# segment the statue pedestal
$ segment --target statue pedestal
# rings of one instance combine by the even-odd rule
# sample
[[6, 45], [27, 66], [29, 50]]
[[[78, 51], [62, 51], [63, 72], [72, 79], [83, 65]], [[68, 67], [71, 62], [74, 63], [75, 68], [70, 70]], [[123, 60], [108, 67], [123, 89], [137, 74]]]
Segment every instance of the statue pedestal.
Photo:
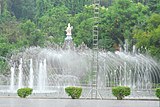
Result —
[[71, 35], [67, 35], [66, 39], [65, 37], [65, 42], [67, 40], [71, 40], [72, 42], [73, 37], [72, 39]]
[[71, 35], [67, 35], [67, 37], [66, 37], [64, 42], [63, 49], [68, 50], [74, 50], [75, 49], [74, 44], [72, 40], [73, 38], [72, 39]]

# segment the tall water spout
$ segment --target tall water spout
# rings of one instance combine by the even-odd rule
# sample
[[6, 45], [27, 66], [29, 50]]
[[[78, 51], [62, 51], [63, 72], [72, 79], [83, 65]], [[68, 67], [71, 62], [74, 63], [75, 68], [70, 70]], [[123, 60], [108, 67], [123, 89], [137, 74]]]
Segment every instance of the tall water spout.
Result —
[[43, 83], [43, 72], [42, 61], [40, 61], [39, 66], [38, 81], [38, 88], [41, 92], [43, 89], [42, 85]]
[[121, 87], [122, 83], [122, 67], [120, 66], [119, 74], [120, 82], [119, 84]]
[[38, 81], [38, 87], [40, 92], [44, 91], [47, 84], [47, 75], [46, 64], [46, 60], [45, 58], [43, 62], [41, 61], [40, 60], [39, 68]]
[[34, 78], [33, 73], [33, 63], [31, 58], [30, 61], [30, 76], [29, 80], [30, 78], [29, 83], [29, 87], [32, 88], [33, 88], [33, 82]]
[[14, 90], [14, 80], [15, 68], [13, 67], [11, 67], [11, 73], [10, 86], [10, 92], [13, 92]]
[[127, 86], [127, 65], [125, 61], [124, 64], [124, 86]]
[[20, 87], [21, 89], [23, 85], [22, 82], [22, 57], [20, 60], [19, 69], [18, 82], [18, 90]]
[[125, 40], [124, 48], [124, 52], [127, 53], [128, 51], [128, 42], [129, 41]]
[[44, 84], [42, 85], [44, 85], [44, 89], [46, 89], [45, 85], [46, 87], [48, 85], [47, 80], [47, 72], [46, 59], [44, 59], [43, 63], [43, 67], [44, 73], [43, 71], [44, 80]]
[[136, 47], [137, 46], [133, 45], [133, 53], [136, 53]]

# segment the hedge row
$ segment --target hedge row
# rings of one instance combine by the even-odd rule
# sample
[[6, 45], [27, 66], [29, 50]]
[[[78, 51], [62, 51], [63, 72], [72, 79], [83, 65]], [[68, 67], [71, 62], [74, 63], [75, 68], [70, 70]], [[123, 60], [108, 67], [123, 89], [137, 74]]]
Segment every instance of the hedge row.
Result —
[[[117, 97], [118, 100], [121, 100], [126, 96], [130, 95], [131, 91], [132, 90], [128, 87], [124, 86], [116, 86], [118, 87], [113, 87], [112, 90], [112, 94], [116, 97]], [[68, 95], [69, 97], [70, 95], [72, 99], [79, 99], [82, 93], [82, 88], [80, 87], [76, 87], [70, 86], [72, 87], [67, 87], [66, 86], [65, 91]], [[33, 89], [31, 88], [20, 88], [22, 89], [18, 89], [17, 92], [18, 96], [22, 98], [26, 98], [28, 96], [32, 94]], [[157, 88], [155, 93], [158, 98], [160, 99], [160, 88]]]

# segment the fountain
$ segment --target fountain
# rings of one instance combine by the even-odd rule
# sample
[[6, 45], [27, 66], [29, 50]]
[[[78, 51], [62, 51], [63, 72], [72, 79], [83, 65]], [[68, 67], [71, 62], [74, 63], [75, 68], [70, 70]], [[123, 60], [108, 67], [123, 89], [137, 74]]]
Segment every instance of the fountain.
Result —
[[29, 83], [29, 87], [32, 88], [33, 88], [33, 84], [34, 86], [33, 82], [34, 78], [33, 71], [33, 63], [31, 58], [30, 61], [30, 78], [28, 79], [30, 79]]
[[[22, 52], [16, 53], [12, 55], [11, 60], [13, 65], [11, 65], [10, 76], [5, 78], [10, 78], [10, 84], [0, 84], [5, 85], [11, 87], [7, 89], [11, 93], [16, 92], [17, 89], [23, 87], [30, 87], [34, 89], [34, 93], [50, 93], [57, 92], [61, 98], [62, 96], [62, 92], [66, 86], [82, 86], [87, 94], [88, 91], [84, 89], [90, 89], [92, 81], [91, 72], [92, 74], [92, 50], [83, 45], [78, 48], [73, 48], [73, 44], [71, 34], [71, 30], [72, 28], [69, 23], [67, 30], [67, 36], [63, 47], [57, 47], [53, 48], [49, 47], [44, 48], [38, 47], [31, 47], [26, 49]], [[160, 72], [160, 68], [158, 63], [150, 57], [136, 52], [135, 45], [133, 48], [133, 53], [128, 52], [128, 46], [126, 43], [125, 48], [126, 50], [122, 51], [110, 52], [102, 51], [104, 50], [99, 51], [99, 63], [98, 84], [98, 88], [103, 90], [103, 92], [109, 88], [113, 86], [129, 86], [133, 90], [151, 90], [156, 87], [155, 84], [159, 83], [160, 77], [159, 78]], [[0, 90], [5, 90], [0, 88]]]
[[11, 73], [10, 86], [10, 91], [13, 92], [14, 90], [14, 78], [15, 70], [14, 72], [15, 68], [13, 67], [11, 67]]
[[23, 87], [22, 80], [22, 75], [23, 77], [22, 72], [22, 57], [20, 60], [19, 69], [18, 82], [18, 89], [22, 88]]
[[46, 60], [45, 58], [42, 64], [42, 61], [40, 61], [39, 68], [38, 81], [38, 87], [40, 92], [44, 92], [46, 89], [45, 90], [46, 87], [44, 86], [47, 86], [47, 77], [46, 64]]

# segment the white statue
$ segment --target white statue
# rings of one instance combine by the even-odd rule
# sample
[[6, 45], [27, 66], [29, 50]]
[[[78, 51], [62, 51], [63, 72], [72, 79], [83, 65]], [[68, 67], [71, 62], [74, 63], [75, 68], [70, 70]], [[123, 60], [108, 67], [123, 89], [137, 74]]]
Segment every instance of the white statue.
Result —
[[68, 26], [66, 30], [64, 30], [68, 33], [65, 35], [70, 36], [72, 35], [71, 31], [73, 28], [73, 26], [70, 26], [70, 23], [68, 23]]
[[68, 23], [68, 26], [66, 30], [64, 30], [68, 33], [66, 35], [68, 36], [64, 39], [67, 40], [72, 40], [71, 34], [72, 35], [71, 31], [73, 28], [73, 26], [70, 26], [70, 23]]

